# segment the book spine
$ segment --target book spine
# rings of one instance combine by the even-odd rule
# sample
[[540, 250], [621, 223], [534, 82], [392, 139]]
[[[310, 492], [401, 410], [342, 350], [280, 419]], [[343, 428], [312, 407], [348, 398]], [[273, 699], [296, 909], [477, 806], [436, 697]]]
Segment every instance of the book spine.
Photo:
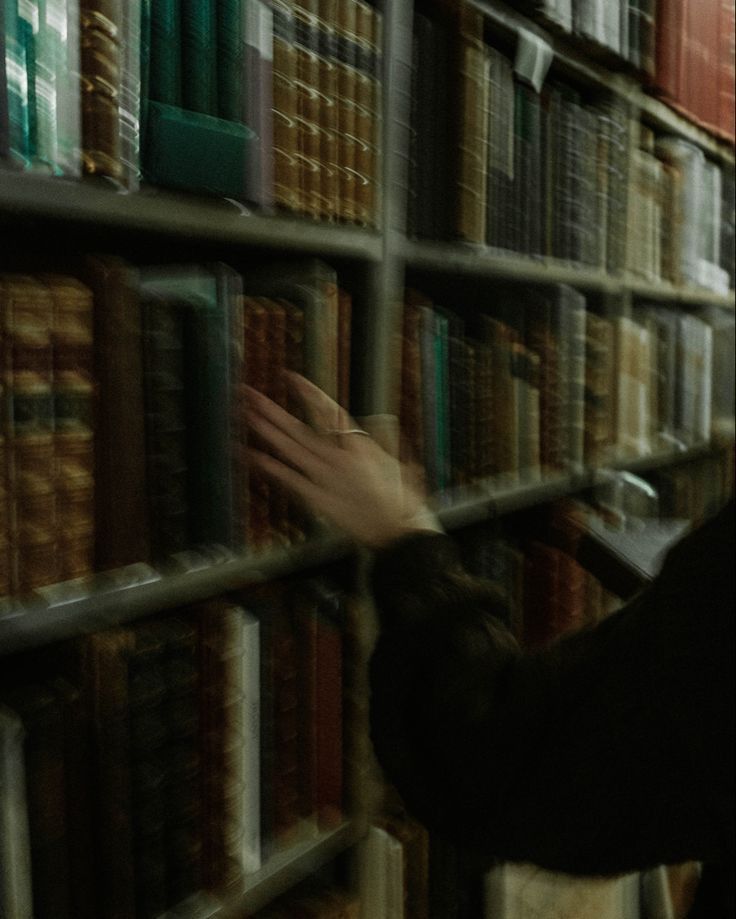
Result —
[[3, 870], [0, 874], [0, 911], [10, 919], [31, 919], [33, 911], [31, 868], [31, 857], [24, 745], [25, 735], [23, 724], [17, 713], [4, 705], [0, 705], [0, 808], [0, 847]]
[[5, 378], [7, 417], [6, 447], [9, 473], [11, 593], [23, 594], [58, 580], [58, 569], [56, 547], [57, 513], [54, 483], [53, 388], [53, 359], [51, 341], [53, 306], [49, 293], [41, 284], [29, 277], [4, 276], [0, 298], [4, 298]]
[[319, 49], [320, 139], [321, 182], [320, 198], [322, 219], [333, 221], [337, 219], [339, 204], [338, 129], [338, 69], [337, 38], [337, 12], [338, 0], [319, 0], [318, 8], [319, 22]]
[[180, 0], [148, 0], [150, 13], [149, 29], [150, 45], [149, 43], [150, 56], [148, 66], [148, 98], [167, 105], [180, 106], [182, 101], [182, 29]]
[[288, 210], [297, 211], [301, 208], [302, 194], [300, 185], [301, 175], [298, 156], [299, 150], [297, 72], [297, 53], [295, 45], [295, 19], [291, 6], [283, 0], [276, 0], [272, 5], [273, 21], [273, 113], [274, 198], [277, 205]]
[[216, 68], [217, 100], [217, 116], [226, 120], [237, 121], [243, 120], [245, 92], [250, 92], [251, 83], [247, 80], [245, 71], [244, 8], [248, 0], [215, 0]]
[[247, 161], [246, 190], [247, 198], [263, 208], [270, 208], [274, 202], [274, 71], [274, 14], [270, 6], [260, 0], [245, 0], [245, 42], [244, 59], [246, 88], [240, 117], [257, 133], [258, 143], [251, 146], [251, 155]]
[[357, 117], [356, 104], [358, 75], [356, 66], [357, 56], [356, 30], [357, 26], [357, 9], [356, 0], [344, 0], [338, 4], [336, 25], [337, 55], [337, 128], [338, 132], [337, 153], [339, 199], [339, 219], [349, 222], [355, 221], [357, 214], [356, 191], [356, 160], [357, 152], [356, 127]]
[[462, 2], [458, 12], [458, 32], [455, 64], [458, 70], [458, 121], [456, 125], [458, 140], [457, 184], [458, 190], [455, 230], [460, 239], [480, 244], [485, 241], [487, 194], [485, 183], [486, 177], [487, 142], [488, 127], [485, 67], [486, 61], [483, 44], [483, 17], [481, 12]]
[[21, 26], [16, 2], [3, 4], [4, 20], [4, 43], [3, 72], [6, 80], [7, 94], [7, 138], [5, 155], [11, 165], [22, 167], [29, 161], [28, 88], [25, 47], [21, 34]]
[[158, 560], [189, 547], [189, 525], [188, 468], [186, 442], [186, 413], [184, 387], [183, 326], [179, 304], [168, 302], [146, 292], [144, 287], [142, 321], [143, 345], [143, 375], [146, 440], [146, 468], [150, 535], [152, 556]]
[[358, 0], [356, 4], [356, 47], [355, 120], [356, 221], [363, 225], [375, 225], [377, 220], [378, 190], [379, 182], [382, 74], [382, 39], [383, 19], [382, 14], [369, 4]]
[[338, 828], [343, 818], [343, 646], [341, 625], [339, 619], [341, 611], [339, 596], [329, 593], [317, 611], [315, 660], [316, 778], [315, 802], [318, 827], [322, 831]]
[[261, 714], [260, 657], [260, 627], [258, 619], [247, 611], [243, 611], [243, 636], [241, 660], [243, 688], [242, 726], [241, 730], [244, 741], [242, 784], [242, 836], [241, 863], [245, 873], [257, 871], [261, 866], [261, 818], [260, 814], [261, 778], [260, 736]]
[[94, 351], [94, 317], [92, 293], [88, 288], [70, 278], [46, 276], [45, 281], [51, 293], [54, 309], [52, 338], [54, 385], [54, 453], [56, 498], [59, 527], [57, 539], [57, 557], [59, 578], [65, 580], [90, 574], [94, 569], [95, 543], [95, 524]]
[[117, 180], [122, 178], [120, 126], [119, 110], [123, 60], [121, 42], [122, 0], [106, 0], [102, 6], [98, 0], [80, 0], [80, 19], [82, 107], [82, 143], [83, 169], [86, 174], [105, 176]]
[[[215, 0], [181, 0], [182, 107], [190, 111], [216, 116], [218, 104], [216, 77], [217, 70]], [[230, 22], [230, 28], [237, 31], [237, 23]]]
[[304, 214], [316, 218], [320, 216], [321, 187], [320, 114], [321, 109], [319, 84], [320, 62], [319, 55], [318, 0], [300, 0], [294, 4], [295, 35], [297, 63], [297, 125], [298, 147], [297, 159], [299, 165], [301, 198], [298, 209]]

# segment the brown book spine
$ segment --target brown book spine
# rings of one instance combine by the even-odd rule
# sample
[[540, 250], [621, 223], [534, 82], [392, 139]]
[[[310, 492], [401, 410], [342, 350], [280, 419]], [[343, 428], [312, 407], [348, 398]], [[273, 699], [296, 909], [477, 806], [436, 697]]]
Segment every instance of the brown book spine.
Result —
[[319, 0], [319, 75], [320, 109], [321, 211], [322, 219], [335, 220], [338, 214], [339, 200], [338, 141], [338, 66], [336, 29], [338, 0]]
[[298, 160], [300, 176], [301, 199], [298, 207], [302, 213], [317, 218], [322, 215], [321, 188], [322, 174], [320, 117], [321, 113], [318, 0], [299, 0], [294, 5], [295, 33], [297, 64], [297, 110]]
[[273, 19], [273, 112], [274, 196], [277, 205], [291, 211], [298, 211], [302, 209], [301, 179], [298, 156], [298, 126], [297, 53], [295, 45], [295, 22], [293, 8], [284, 0], [276, 0], [272, 3]]
[[585, 438], [584, 445], [586, 466], [598, 466], [606, 462], [612, 446], [612, 394], [610, 389], [611, 367], [613, 360], [613, 328], [610, 321], [591, 313], [587, 315], [586, 331], [586, 376], [585, 399]]
[[[11, 593], [11, 571], [10, 534], [12, 525], [10, 517], [9, 482], [8, 483], [9, 469], [8, 452], [6, 448], [6, 433], [8, 425], [7, 410], [6, 366], [10, 359], [6, 354], [5, 347], [8, 339], [4, 330], [4, 322], [0, 312], [0, 598], [7, 596]], [[4, 310], [2, 288], [0, 285], [0, 310]]]
[[356, 221], [364, 225], [375, 225], [377, 218], [377, 195], [379, 156], [379, 141], [381, 102], [381, 79], [382, 15], [373, 7], [361, 0], [357, 0], [355, 5], [356, 69], [354, 113], [355, 111], [355, 187]]
[[95, 459], [94, 436], [94, 329], [92, 292], [73, 278], [49, 275], [42, 278], [51, 292], [54, 308], [52, 340], [54, 383], [54, 455], [58, 521], [57, 554], [60, 580], [66, 580], [90, 574], [94, 568], [95, 526], [94, 484]]
[[456, 114], [458, 120], [455, 126], [458, 138], [457, 159], [457, 192], [455, 222], [455, 230], [460, 239], [482, 244], [485, 240], [487, 195], [486, 186], [486, 153], [488, 132], [486, 62], [484, 54], [482, 13], [463, 0], [460, 0], [457, 16], [457, 36], [454, 61], [458, 81], [457, 90], [458, 94]]
[[11, 583], [11, 593], [24, 594], [59, 580], [56, 546], [57, 525], [54, 474], [53, 399], [53, 360], [51, 334], [53, 319], [53, 302], [47, 289], [32, 277], [7, 275], [0, 280], [0, 298], [6, 347], [5, 382], [7, 405], [6, 455], [9, 468]]
[[120, 259], [109, 257], [89, 257], [84, 260], [80, 277], [94, 293], [94, 373], [97, 389], [94, 423], [95, 439], [95, 565], [102, 570], [150, 560], [150, 545], [146, 497], [146, 475], [141, 306], [135, 269]]
[[328, 596], [322, 608], [317, 610], [315, 686], [316, 717], [316, 792], [315, 799], [319, 830], [335, 829], [343, 820], [343, 650], [341, 625], [330, 613], [340, 613], [338, 596]]
[[475, 430], [476, 458], [473, 475], [477, 478], [487, 478], [493, 475], [496, 470], [494, 458], [495, 445], [494, 440], [494, 385], [493, 374], [494, 362], [493, 349], [489, 344], [478, 342], [475, 346], [474, 380], [475, 400], [475, 413], [473, 421]]
[[356, 220], [356, 117], [357, 74], [356, 65], [357, 46], [356, 37], [356, 25], [357, 11], [356, 0], [343, 0], [338, 4], [337, 27], [337, 53], [338, 59], [337, 92], [338, 148], [337, 155], [339, 182], [339, 217], [344, 221], [352, 222]]
[[128, 667], [134, 641], [132, 630], [123, 629], [92, 634], [85, 639], [82, 646], [85, 680], [85, 695], [92, 724], [94, 760], [95, 840], [98, 859], [100, 914], [105, 919], [132, 919], [136, 916], [132, 809], [131, 792]]
[[122, 179], [119, 103], [122, 77], [122, 0], [81, 0], [80, 7], [82, 126], [83, 167], [86, 174], [110, 177], [117, 180]]

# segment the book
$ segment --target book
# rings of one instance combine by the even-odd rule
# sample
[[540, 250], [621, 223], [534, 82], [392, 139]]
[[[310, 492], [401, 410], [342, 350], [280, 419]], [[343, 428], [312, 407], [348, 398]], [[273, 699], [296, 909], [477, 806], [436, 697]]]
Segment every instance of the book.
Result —
[[[218, 107], [217, 71], [218, 67], [218, 32], [216, 18], [216, 0], [179, 0], [181, 39], [180, 47], [182, 80], [181, 105], [186, 110], [216, 117]], [[230, 28], [237, 33], [238, 25], [237, 21], [230, 21]], [[172, 54], [168, 48], [166, 53]]]
[[57, 534], [58, 522], [54, 469], [53, 396], [53, 352], [52, 348], [53, 302], [49, 290], [35, 277], [22, 275], [4, 275], [0, 279], [5, 358], [4, 364], [6, 468], [10, 474], [7, 480], [7, 497], [10, 507], [8, 535], [11, 567], [10, 592], [20, 596], [58, 580]]
[[2, 914], [10, 919], [29, 919], [33, 914], [31, 872], [31, 851], [26, 783], [26, 771], [24, 745], [25, 732], [22, 720], [16, 712], [2, 704], [0, 708], [0, 823], [2, 830], [0, 838], [0, 907]]
[[[79, 271], [80, 276], [91, 290], [94, 298], [94, 376], [98, 394], [94, 402], [95, 462], [95, 569], [103, 570], [151, 560], [146, 503], [146, 457], [143, 393], [142, 315], [137, 270], [122, 259], [109, 256], [89, 256], [84, 259]], [[122, 442], [126, 450], [117, 449]]]
[[[273, 107], [274, 103], [274, 13], [270, 6], [260, 0], [242, 0], [242, 8], [238, 12], [244, 23], [244, 46], [241, 52], [243, 72], [240, 77], [248, 91], [241, 90], [242, 98], [235, 120], [242, 119], [254, 132], [256, 139], [250, 144], [246, 164], [246, 198], [264, 208], [271, 208], [274, 200], [274, 149], [275, 143]], [[223, 29], [227, 32], [233, 31], [225, 22]], [[221, 85], [220, 94], [227, 90]]]
[[119, 182], [123, 177], [119, 108], [122, 78], [123, 50], [121, 46], [123, 6], [120, 0], [109, 0], [101, 9], [99, 0], [79, 0], [81, 49], [80, 60], [81, 78], [84, 89], [82, 93], [82, 161], [85, 174], [106, 177]]
[[296, 25], [292, 6], [285, 0], [277, 0], [272, 4], [273, 22], [273, 119], [274, 199], [277, 206], [294, 212], [300, 208], [301, 194], [300, 186], [301, 176], [298, 157], [298, 142], [297, 123], [298, 107], [297, 84], [297, 54], [295, 44]]
[[92, 291], [76, 279], [58, 275], [43, 275], [42, 279], [50, 292], [53, 305], [52, 338], [54, 421], [54, 483], [58, 513], [62, 525], [57, 535], [57, 572], [60, 580], [67, 580], [92, 574], [95, 560], [95, 410], [94, 311]]

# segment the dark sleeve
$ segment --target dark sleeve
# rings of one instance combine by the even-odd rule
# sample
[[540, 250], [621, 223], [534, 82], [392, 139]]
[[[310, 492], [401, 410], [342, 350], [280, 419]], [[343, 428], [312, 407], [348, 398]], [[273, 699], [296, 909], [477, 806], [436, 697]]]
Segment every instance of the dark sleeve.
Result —
[[659, 578], [629, 604], [596, 627], [562, 640], [541, 652], [523, 653], [493, 613], [496, 600], [489, 586], [464, 573], [454, 542], [442, 535], [417, 535], [399, 542], [376, 557], [373, 585], [382, 629], [371, 663], [371, 724], [375, 750], [388, 779], [397, 787], [409, 809], [428, 826], [493, 858], [531, 862], [550, 869], [585, 874], [612, 874], [659, 864], [722, 859], [733, 834], [734, 712], [734, 643], [733, 502], [720, 515], [677, 545], [669, 554]]

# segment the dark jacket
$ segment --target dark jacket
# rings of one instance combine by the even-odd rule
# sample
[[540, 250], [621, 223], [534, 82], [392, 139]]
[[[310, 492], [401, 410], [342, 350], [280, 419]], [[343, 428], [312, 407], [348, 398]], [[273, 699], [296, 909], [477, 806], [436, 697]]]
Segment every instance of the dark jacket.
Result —
[[525, 861], [552, 870], [578, 874], [609, 875], [694, 860], [706, 865], [692, 916], [715, 918], [734, 916], [734, 506], [734, 502], [670, 550], [659, 577], [623, 608], [596, 626], [563, 639], [541, 651], [524, 653], [493, 613], [499, 603], [490, 586], [467, 575], [451, 538], [427, 533], [406, 538], [377, 554], [372, 583], [383, 628], [371, 663], [373, 746], [389, 780], [396, 786], [409, 810], [431, 829], [494, 860]]

